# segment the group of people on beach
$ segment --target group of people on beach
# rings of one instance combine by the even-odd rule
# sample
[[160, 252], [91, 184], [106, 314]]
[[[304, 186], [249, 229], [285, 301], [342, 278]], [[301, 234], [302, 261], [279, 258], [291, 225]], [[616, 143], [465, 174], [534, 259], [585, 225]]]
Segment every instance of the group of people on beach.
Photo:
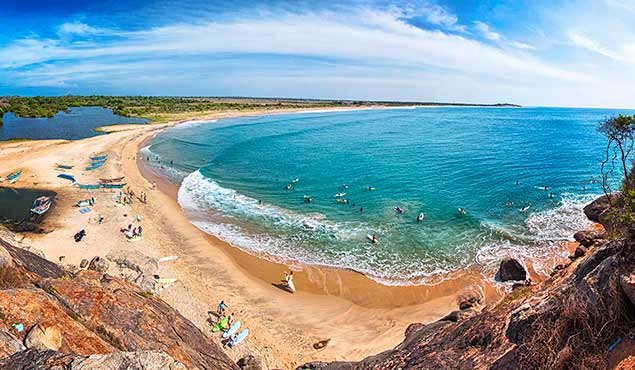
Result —
[[143, 230], [141, 225], [137, 226], [133, 228], [133, 224], [130, 224], [125, 228], [120, 229], [120, 233], [121, 232], [129, 239], [131, 239], [135, 237], [141, 237], [142, 235]]

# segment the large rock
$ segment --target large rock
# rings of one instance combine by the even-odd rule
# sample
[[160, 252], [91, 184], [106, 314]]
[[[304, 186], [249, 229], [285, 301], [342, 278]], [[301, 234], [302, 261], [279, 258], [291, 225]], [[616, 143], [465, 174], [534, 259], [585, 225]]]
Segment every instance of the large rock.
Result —
[[98, 369], [109, 370], [187, 370], [183, 364], [175, 360], [164, 352], [156, 351], [146, 351], [126, 352], [116, 351], [111, 353], [86, 356], [56, 352], [51, 350], [39, 350], [32, 349], [22, 352], [16, 353], [9, 357], [0, 360], [0, 368], [4, 370], [23, 370], [27, 369], [48, 370], [94, 370]]
[[106, 273], [109, 269], [109, 265], [108, 261], [104, 258], [98, 256], [93, 258], [90, 262], [88, 266], [88, 269], [102, 273]]
[[114, 347], [123, 351], [146, 350], [163, 351], [190, 368], [223, 370], [237, 369], [237, 367], [216, 344], [191, 322], [185, 318], [177, 311], [155, 296], [147, 297], [135, 284], [89, 270], [82, 270], [71, 279], [62, 279], [48, 280], [43, 283], [43, 289], [55, 292], [56, 297], [64, 306], [72, 308], [77, 314], [81, 322], [88, 327], [92, 328], [105, 340]]
[[8, 268], [14, 266], [13, 259], [9, 253], [6, 249], [0, 248], [0, 269], [4, 268]]
[[260, 360], [256, 357], [252, 355], [248, 355], [238, 360], [237, 363], [238, 367], [242, 370], [262, 370], [262, 365]]
[[[56, 326], [60, 329], [62, 337], [60, 351], [68, 353], [74, 353], [85, 355], [110, 352], [115, 348], [78, 321], [78, 316], [68, 311], [55, 299], [45, 291], [35, 288], [14, 289], [0, 290], [0, 330], [4, 329], [8, 331], [12, 323], [18, 323], [23, 325], [25, 329], [39, 325], [44, 328]], [[24, 340], [27, 332], [14, 333], [20, 340]]]
[[522, 281], [526, 280], [527, 273], [523, 265], [517, 260], [513, 258], [507, 258], [500, 262], [498, 274], [500, 281], [504, 282], [507, 281]]
[[8, 332], [4, 331], [0, 331], [0, 358], [3, 358], [26, 349], [20, 340]]
[[620, 276], [620, 285], [623, 291], [626, 295], [632, 304], [635, 305], [635, 276], [634, 272], [629, 274]]
[[586, 247], [590, 247], [595, 243], [597, 239], [602, 239], [606, 237], [606, 231], [602, 230], [585, 230], [583, 231], [579, 231], [574, 234], [574, 239], [582, 245]]
[[623, 195], [619, 192], [615, 192], [607, 195], [603, 195], [584, 207], [584, 212], [588, 219], [595, 222], [601, 223], [602, 216], [611, 208], [611, 203], [614, 205], [619, 205], [623, 204]]
[[49, 326], [45, 326], [37, 324], [31, 328], [27, 334], [24, 341], [25, 346], [30, 349], [37, 349], [44, 350], [49, 349], [57, 351], [61, 347], [62, 341], [62, 335], [58, 327], [54, 325]]

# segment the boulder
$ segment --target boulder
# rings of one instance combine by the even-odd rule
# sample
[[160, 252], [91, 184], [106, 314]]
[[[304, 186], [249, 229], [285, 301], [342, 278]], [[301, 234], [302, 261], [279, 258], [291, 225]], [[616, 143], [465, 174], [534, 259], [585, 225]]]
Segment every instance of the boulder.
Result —
[[86, 356], [62, 353], [50, 350], [43, 350], [29, 349], [29, 350], [13, 354], [12, 356], [0, 360], [0, 367], [4, 370], [21, 370], [26, 369], [51, 370], [85, 370], [102, 369], [135, 370], [157, 369], [166, 370], [187, 370], [184, 365], [164, 352], [158, 351], [146, 351], [126, 352], [116, 351], [111, 353]]
[[456, 310], [451, 312], [451, 313], [440, 319], [440, 321], [446, 321], [457, 322], [465, 319], [475, 315], [477, 311], [470, 309], [467, 309], [463, 310]]
[[574, 239], [578, 242], [583, 246], [588, 247], [592, 246], [598, 239], [602, 239], [606, 237], [606, 230], [585, 230], [583, 231], [579, 231], [574, 234]]
[[1, 247], [0, 248], [0, 269], [2, 268], [6, 268], [14, 266], [13, 259], [7, 250]]
[[28, 332], [24, 341], [25, 346], [30, 349], [37, 349], [44, 350], [49, 349], [58, 351], [62, 344], [62, 335], [58, 327], [53, 325], [51, 326], [44, 326], [36, 323]]
[[587, 249], [583, 246], [577, 246], [575, 250], [573, 255], [571, 256], [574, 260], [575, 259], [582, 257], [587, 253]]
[[90, 262], [88, 266], [88, 269], [102, 273], [106, 273], [108, 271], [109, 265], [108, 261], [106, 259], [96, 256]]
[[619, 192], [615, 192], [607, 195], [603, 195], [584, 207], [583, 211], [589, 220], [596, 222], [601, 222], [602, 215], [606, 213], [611, 207], [611, 203], [615, 204], [615, 205], [623, 203], [623, 195]]
[[89, 263], [90, 262], [86, 259], [82, 259], [80, 263], [79, 267], [83, 269], [87, 267]]
[[504, 282], [507, 281], [522, 281], [526, 280], [527, 273], [523, 265], [517, 260], [513, 258], [507, 258], [500, 262], [498, 274], [500, 281]]
[[26, 349], [21, 341], [8, 332], [4, 331], [0, 331], [0, 358], [3, 358]]
[[482, 302], [482, 296], [478, 291], [474, 290], [469, 291], [460, 295], [458, 299], [459, 310], [465, 310], [473, 307]]
[[635, 274], [632, 273], [627, 275], [622, 275], [620, 278], [620, 285], [623, 291], [633, 305], [635, 305]]
[[237, 363], [238, 367], [242, 370], [262, 370], [262, 365], [260, 359], [252, 355], [248, 355], [238, 360]]

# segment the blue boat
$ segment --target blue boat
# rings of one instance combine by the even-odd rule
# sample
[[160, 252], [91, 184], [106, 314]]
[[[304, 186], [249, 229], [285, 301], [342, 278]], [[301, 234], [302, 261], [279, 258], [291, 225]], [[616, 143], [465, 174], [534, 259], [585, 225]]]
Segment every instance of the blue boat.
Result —
[[99, 185], [101, 185], [101, 188], [110, 189], [119, 189], [124, 187], [128, 184], [126, 183], [103, 183]]
[[58, 174], [57, 177], [69, 180], [73, 182], [74, 184], [76, 181], [76, 180], [72, 175], [66, 174]]
[[89, 184], [82, 184], [76, 183], [77, 186], [81, 189], [98, 189], [100, 188], [100, 184], [93, 185]]
[[85, 170], [90, 171], [94, 170], [102, 166], [105, 162], [100, 162], [96, 164], [92, 164], [92, 165], [85, 168]]
[[16, 180], [22, 173], [21, 169], [20, 171], [13, 173], [7, 176], [7, 179], [10, 180]]
[[104, 160], [108, 157], [107, 153], [106, 155], [96, 156], [91, 157], [89, 158], [93, 161], [100, 161]]

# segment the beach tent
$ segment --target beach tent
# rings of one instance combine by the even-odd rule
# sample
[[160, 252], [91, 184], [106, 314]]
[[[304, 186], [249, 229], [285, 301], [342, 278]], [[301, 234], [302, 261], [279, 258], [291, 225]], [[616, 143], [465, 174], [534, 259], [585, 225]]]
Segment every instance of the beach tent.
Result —
[[76, 181], [76, 180], [72, 175], [66, 174], [59, 174], [57, 177], [69, 180], [73, 182], [74, 184]]

